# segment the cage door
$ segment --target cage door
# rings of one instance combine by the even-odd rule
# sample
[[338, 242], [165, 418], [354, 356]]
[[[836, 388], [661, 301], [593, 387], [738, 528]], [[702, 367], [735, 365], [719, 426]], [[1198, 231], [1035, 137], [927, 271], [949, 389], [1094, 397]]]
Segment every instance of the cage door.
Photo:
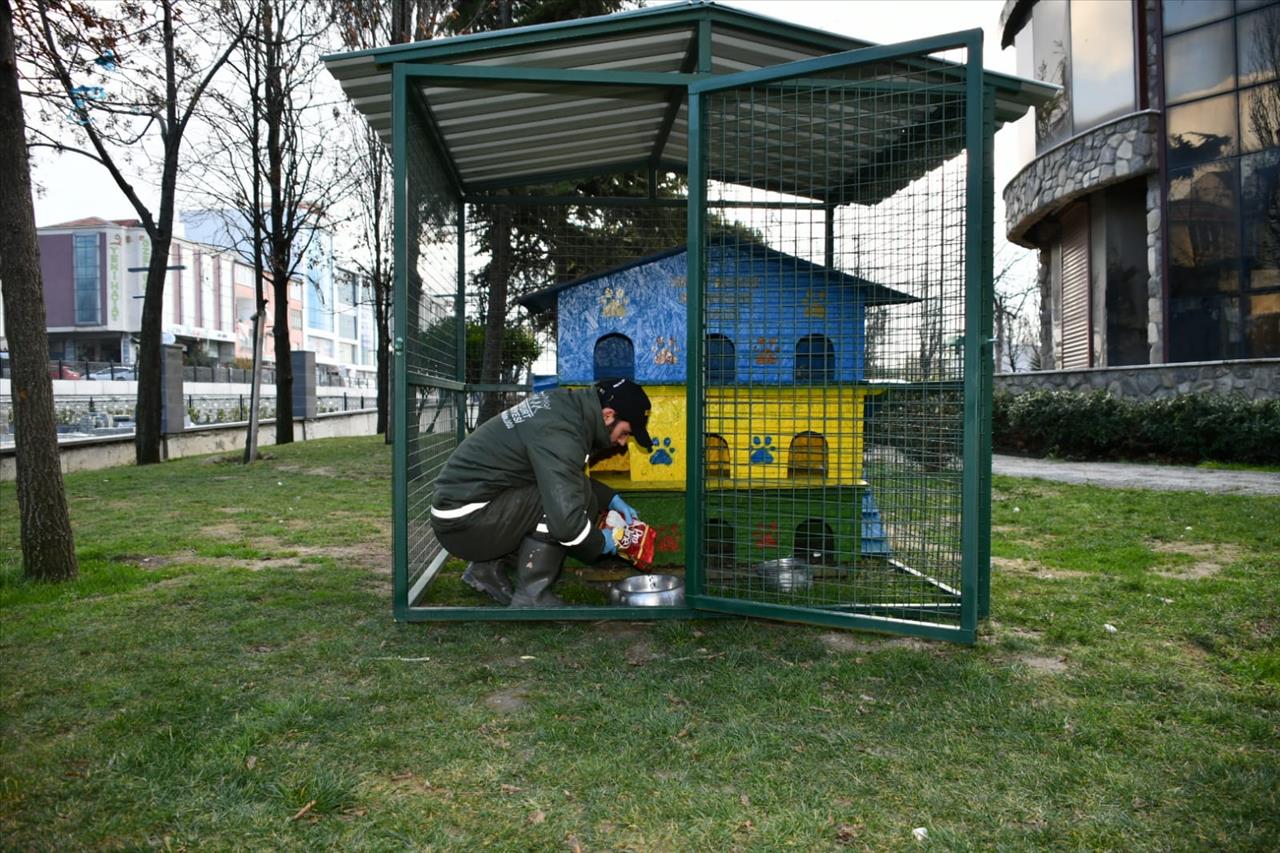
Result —
[[[975, 636], [978, 545], [981, 397], [982, 239], [988, 230], [982, 172], [992, 128], [982, 109], [981, 34], [975, 31], [897, 45], [864, 49], [691, 85], [689, 341], [703, 341], [702, 351], [689, 360], [689, 599], [699, 609], [973, 642]], [[726, 381], [726, 353], [733, 353], [732, 378]]]

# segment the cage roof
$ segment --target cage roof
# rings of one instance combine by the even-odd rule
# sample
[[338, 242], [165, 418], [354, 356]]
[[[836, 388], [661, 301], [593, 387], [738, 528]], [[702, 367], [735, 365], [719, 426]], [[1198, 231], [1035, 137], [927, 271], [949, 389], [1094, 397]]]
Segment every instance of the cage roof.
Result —
[[[820, 282], [827, 285], [847, 287], [860, 291], [865, 304], [881, 305], [920, 302], [918, 298], [883, 285], [784, 253], [759, 242], [726, 236], [711, 239], [708, 246], [712, 250], [729, 250], [745, 256], [751, 261], [760, 260], [775, 267], [781, 272], [803, 277], [807, 283]], [[589, 283], [687, 251], [687, 245], [681, 245], [643, 256], [619, 265], [566, 282], [523, 295], [515, 301], [536, 314], [555, 308], [557, 295], [562, 291]]]
[[[402, 63], [464, 69], [467, 78], [411, 78], [411, 98], [425, 115], [459, 190], [465, 192], [526, 185], [572, 176], [599, 175], [653, 168], [685, 173], [688, 154], [687, 84], [694, 80], [749, 71], [866, 47], [872, 44], [700, 0], [608, 15], [324, 56], [325, 65], [386, 144], [391, 147], [393, 66]], [[995, 93], [994, 116], [998, 128], [1054, 95], [1058, 86], [986, 71], [984, 80]], [[793, 186], [815, 188], [803, 194], [839, 203], [869, 199], [838, 197], [823, 189], [849, 182], [848, 174], [791, 174]], [[809, 143], [828, 146], [851, 125], [847, 105], [834, 105], [823, 123], [832, 129]], [[758, 174], [724, 175], [729, 182], [786, 192], [777, 182], [784, 170], [759, 168]], [[903, 145], [899, 129], [886, 126], [878, 141], [863, 130], [853, 135], [862, 149]], [[921, 126], [943, 128], [929, 116], [939, 103], [920, 85], [914, 103]], [[882, 196], [932, 167], [923, 165], [914, 172], [875, 180]], [[925, 159], [939, 162], [959, 152], [957, 147], [946, 150], [934, 140]], [[931, 58], [914, 66], [958, 73], [963, 66]], [[700, 57], [700, 23], [710, 22], [709, 57]], [[591, 74], [591, 86], [566, 81], [564, 71]], [[499, 78], [512, 68], [530, 69], [519, 81]], [[858, 160], [878, 163], [881, 150], [864, 150]], [[786, 156], [774, 146], [762, 146], [779, 158]], [[636, 73], [649, 83], [637, 86]], [[710, 72], [697, 73], [709, 61]]]

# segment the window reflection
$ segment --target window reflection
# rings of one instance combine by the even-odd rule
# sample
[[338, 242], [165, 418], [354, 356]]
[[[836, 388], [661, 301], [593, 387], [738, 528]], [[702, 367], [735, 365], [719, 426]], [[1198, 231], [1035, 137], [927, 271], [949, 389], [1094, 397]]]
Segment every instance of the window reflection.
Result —
[[1271, 357], [1280, 351], [1280, 292], [1250, 296], [1246, 329], [1247, 357]]
[[1240, 91], [1240, 102], [1241, 150], [1245, 152], [1255, 151], [1280, 145], [1280, 81]]
[[1176, 298], [1239, 290], [1238, 272], [1239, 254], [1234, 162], [1210, 164], [1170, 173], [1169, 200], [1169, 251], [1170, 293]]
[[1167, 101], [1171, 103], [1204, 96], [1232, 88], [1235, 82], [1234, 43], [1233, 25], [1231, 21], [1223, 21], [1216, 24], [1165, 39], [1165, 80]]
[[[1033, 6], [1032, 17], [1034, 75], [1036, 79], [1057, 84], [1065, 84], [1070, 78], [1068, 10], [1067, 0], [1042, 0]], [[1043, 150], [1070, 136], [1070, 91], [1068, 87], [1045, 106], [1037, 108], [1036, 133], [1039, 149]]]
[[1074, 134], [1134, 109], [1134, 92], [1133, 17], [1131, 4], [1102, 0], [1072, 0], [1070, 8], [1071, 26], [1072, 87]]
[[1241, 212], [1244, 240], [1242, 248], [1245, 272], [1245, 287], [1254, 290], [1280, 286], [1280, 149], [1274, 149], [1241, 158]]
[[1238, 51], [1239, 80], [1241, 86], [1273, 79], [1280, 74], [1280, 3], [1247, 15], [1241, 15], [1237, 20], [1238, 33], [1237, 37]]
[[1238, 297], [1193, 297], [1170, 299], [1170, 352], [1173, 361], [1205, 361], [1239, 357], [1242, 349], [1241, 316]]
[[1232, 14], [1232, 0], [1164, 0], [1162, 7], [1164, 32], [1169, 33], [1194, 26]]
[[1171, 108], [1167, 111], [1168, 163], [1171, 169], [1237, 154], [1235, 134], [1236, 122], [1236, 95], [1228, 94]]

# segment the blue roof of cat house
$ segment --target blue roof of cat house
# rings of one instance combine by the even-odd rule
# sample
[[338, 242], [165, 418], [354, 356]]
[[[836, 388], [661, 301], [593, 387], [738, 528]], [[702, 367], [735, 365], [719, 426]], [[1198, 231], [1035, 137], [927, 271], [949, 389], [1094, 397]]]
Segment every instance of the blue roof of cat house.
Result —
[[[720, 341], [717, 377], [771, 384], [793, 383], [799, 374], [809, 374], [815, 346], [829, 349], [827, 375], [837, 381], [859, 381], [863, 373], [865, 309], [869, 306], [920, 301], [906, 293], [780, 252], [754, 241], [728, 236], [709, 241], [707, 253], [706, 333]], [[518, 302], [534, 311], [558, 310], [557, 371], [561, 382], [585, 382], [618, 374], [640, 382], [680, 384], [686, 380], [688, 247], [682, 245], [522, 297]]]
[[[762, 243], [730, 237], [710, 239], [708, 245], [709, 255], [723, 254], [726, 249], [735, 251], [753, 261], [764, 261], [808, 284], [818, 283], [856, 288], [862, 292], [864, 305], [904, 304], [921, 301], [918, 298], [894, 289], [778, 251]], [[601, 271], [521, 296], [515, 301], [536, 314], [556, 308], [556, 295], [563, 291], [590, 283], [638, 267], [687, 252], [687, 245], [681, 245], [653, 253]]]

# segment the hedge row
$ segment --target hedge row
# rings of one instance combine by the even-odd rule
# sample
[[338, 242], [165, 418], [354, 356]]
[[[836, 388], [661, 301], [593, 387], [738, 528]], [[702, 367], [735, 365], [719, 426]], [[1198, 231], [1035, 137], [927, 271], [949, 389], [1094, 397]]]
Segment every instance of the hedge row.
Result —
[[1003, 392], [995, 394], [993, 412], [993, 445], [996, 452], [1095, 460], [1155, 460], [1186, 464], [1208, 461], [1280, 465], [1280, 400], [1254, 401], [1211, 393], [1181, 395], [1165, 399], [1135, 400], [1117, 398], [1106, 392], [1035, 391], [1014, 395]]

